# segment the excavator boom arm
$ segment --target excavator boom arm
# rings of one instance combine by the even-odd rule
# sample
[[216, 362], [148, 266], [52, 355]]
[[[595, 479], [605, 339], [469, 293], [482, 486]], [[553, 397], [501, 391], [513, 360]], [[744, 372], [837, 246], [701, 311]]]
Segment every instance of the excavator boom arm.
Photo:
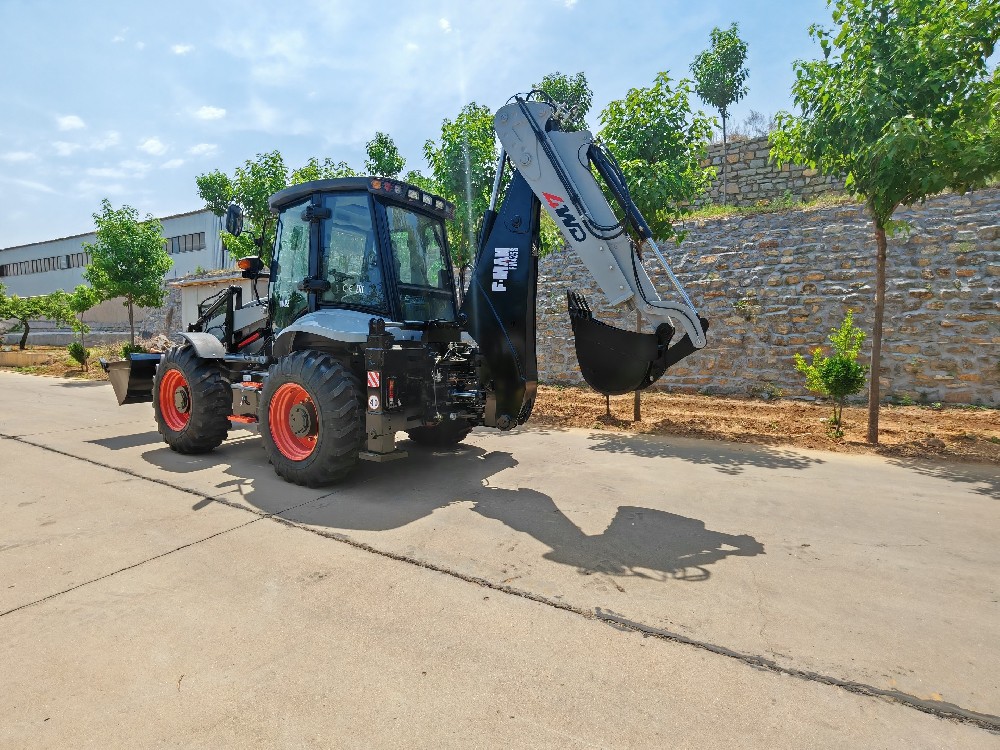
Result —
[[[463, 304], [467, 329], [480, 346], [482, 358], [481, 377], [487, 393], [485, 425], [508, 429], [528, 419], [537, 385], [535, 350], [535, 314], [540, 210], [546, 210], [612, 305], [636, 311], [654, 328], [654, 334], [625, 331], [596, 320], [582, 293], [568, 292], [568, 304], [581, 371], [587, 383], [602, 393], [617, 394], [647, 388], [679, 360], [705, 346], [708, 322], [701, 318], [652, 237], [652, 233], [630, 197], [624, 179], [613, 160], [599, 148], [588, 131], [562, 132], [553, 119], [554, 111], [550, 104], [517, 97], [498, 111], [493, 122], [502, 147], [491, 205], [484, 218], [476, 264]], [[680, 300], [662, 300], [641, 261], [640, 251], [659, 260]], [[506, 163], [515, 170], [499, 210], [495, 209]], [[601, 176], [623, 215], [617, 217], [593, 171]], [[682, 338], [671, 344], [677, 326]]]

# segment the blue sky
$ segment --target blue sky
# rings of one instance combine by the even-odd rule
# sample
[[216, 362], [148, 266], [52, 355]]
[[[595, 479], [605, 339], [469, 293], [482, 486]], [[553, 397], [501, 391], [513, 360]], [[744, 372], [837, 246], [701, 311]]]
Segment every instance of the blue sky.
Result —
[[216, 168], [228, 172], [257, 153], [278, 148], [291, 168], [301, 166], [310, 156], [329, 157], [363, 168], [366, 142], [380, 129], [393, 136], [410, 168], [423, 168], [422, 143], [439, 135], [441, 119], [451, 118], [470, 100], [496, 108], [549, 72], [585, 73], [595, 94], [589, 122], [596, 129], [599, 110], [632, 87], [649, 85], [658, 71], [668, 70], [674, 78], [686, 76], [693, 56], [708, 46], [710, 29], [737, 21], [749, 46], [749, 95], [732, 109], [737, 123], [752, 109], [767, 113], [791, 107], [792, 61], [819, 55], [806, 30], [812, 22], [830, 23], [824, 0], [712, 2], [567, 0], [508, 0], [504, 2], [348, 2], [241, 3], [175, 1], [169, 3], [0, 0], [0, 248], [90, 231], [102, 197], [159, 216], [200, 209], [194, 177]]

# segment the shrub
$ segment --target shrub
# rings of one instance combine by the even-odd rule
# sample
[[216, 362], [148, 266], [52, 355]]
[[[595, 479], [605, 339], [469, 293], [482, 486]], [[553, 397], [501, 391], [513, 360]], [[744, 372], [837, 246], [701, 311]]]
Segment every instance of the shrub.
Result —
[[806, 388], [832, 399], [834, 403], [832, 421], [835, 436], [842, 437], [842, 410], [848, 396], [861, 392], [865, 385], [867, 367], [856, 362], [865, 333], [853, 325], [853, 312], [848, 310], [842, 325], [831, 333], [830, 340], [833, 345], [833, 356], [824, 356], [821, 346], [814, 349], [812, 363], [807, 362], [800, 354], [795, 354], [796, 370], [806, 375]]
[[136, 344], [127, 343], [122, 346], [121, 352], [123, 359], [128, 359], [129, 354], [134, 353], [148, 353], [148, 349], [140, 345]]
[[89, 370], [89, 359], [92, 352], [83, 346], [79, 341], [74, 341], [68, 345], [68, 352], [71, 358], [81, 365], [85, 372]]

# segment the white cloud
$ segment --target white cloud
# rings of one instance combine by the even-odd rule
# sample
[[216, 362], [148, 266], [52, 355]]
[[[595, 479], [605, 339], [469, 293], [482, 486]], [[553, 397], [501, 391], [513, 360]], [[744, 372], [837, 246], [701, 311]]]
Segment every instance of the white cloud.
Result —
[[269, 131], [279, 120], [279, 111], [269, 106], [261, 100], [255, 98], [251, 100], [249, 107], [250, 120], [253, 128], [265, 131]]
[[179, 158], [175, 158], [163, 163], [161, 166], [162, 169], [174, 169], [178, 168], [184, 164], [186, 160]]
[[76, 193], [85, 197], [96, 196], [104, 197], [121, 195], [126, 192], [125, 186], [120, 183], [114, 183], [96, 182], [88, 180], [81, 180], [75, 187]]
[[57, 141], [52, 144], [58, 156], [69, 156], [82, 147], [79, 144], [62, 141]]
[[120, 43], [125, 41], [126, 35], [128, 31], [128, 27], [124, 27], [121, 31], [112, 38], [112, 43]]
[[408, 52], [416, 52], [420, 49], [419, 45], [413, 42], [406, 42], [404, 49]]
[[171, 46], [171, 50], [174, 54], [179, 55], [184, 55], [189, 53], [194, 50], [194, 46], [189, 44], [176, 44]]
[[118, 179], [122, 178], [126, 175], [122, 170], [113, 168], [87, 168], [86, 173], [89, 177]]
[[145, 47], [145, 43], [141, 41], [135, 43], [135, 49], [139, 51], [142, 51]]
[[195, 117], [204, 120], [214, 120], [223, 118], [226, 114], [226, 109], [207, 105], [199, 108], [195, 113]]
[[215, 154], [217, 150], [217, 145], [209, 143], [200, 143], [193, 146], [188, 149], [188, 153], [194, 156], [209, 156]]
[[0, 159], [9, 162], [21, 162], [33, 160], [37, 158], [34, 153], [22, 151], [12, 151], [0, 155]]
[[142, 177], [149, 170], [151, 165], [145, 162], [133, 160], [125, 160], [120, 162], [119, 167], [133, 177]]
[[57, 116], [57, 123], [59, 131], [66, 131], [85, 128], [86, 126], [83, 120], [76, 115]]
[[0, 176], [0, 182], [4, 182], [34, 191], [46, 193], [55, 194], [56, 190], [45, 184], [38, 182]]
[[576, 5], [578, 1], [579, 0], [564, 0], [564, 4], [567, 9], [573, 9]]
[[447, 18], [441, 18], [438, 23], [439, 27], [446, 33], [450, 33], [452, 29], [450, 22]]
[[93, 140], [90, 145], [90, 149], [101, 151], [116, 145], [120, 142], [120, 134], [116, 131], [108, 131], [103, 137]]
[[141, 142], [138, 147], [141, 150], [151, 155], [157, 156], [164, 154], [167, 150], [167, 146], [156, 137], [151, 137]]

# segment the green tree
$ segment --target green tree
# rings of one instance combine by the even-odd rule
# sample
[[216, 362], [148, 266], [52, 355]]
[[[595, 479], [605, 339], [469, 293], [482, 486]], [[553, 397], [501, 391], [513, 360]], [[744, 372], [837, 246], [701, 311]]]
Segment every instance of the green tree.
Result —
[[72, 313], [76, 316], [73, 327], [80, 335], [81, 346], [85, 346], [85, 334], [89, 332], [90, 328], [83, 320], [83, 315], [100, 302], [100, 297], [92, 287], [81, 284], [76, 287], [73, 292], [68, 295], [67, 304]]
[[277, 150], [259, 155], [236, 168], [232, 178], [217, 170], [197, 176], [196, 181], [199, 195], [212, 212], [221, 217], [231, 202], [239, 204], [245, 215], [244, 232], [238, 237], [222, 232], [223, 245], [231, 257], [238, 258], [259, 254], [268, 263], [274, 242], [275, 228], [268, 203], [269, 196], [289, 185], [289, 174], [281, 154]]
[[658, 240], [666, 240], [677, 236], [672, 222], [688, 211], [688, 205], [710, 185], [715, 170], [700, 166], [711, 134], [711, 120], [700, 113], [693, 113], [690, 106], [691, 82], [681, 79], [674, 88], [667, 72], [658, 74], [651, 88], [632, 88], [623, 99], [610, 102], [599, 118], [603, 126], [600, 136], [616, 158], [624, 174], [634, 200]]
[[995, 0], [832, 0], [834, 31], [813, 26], [809, 32], [822, 48], [824, 59], [796, 62], [792, 94], [802, 115], [779, 114], [779, 128], [772, 136], [773, 154], [779, 161], [806, 163], [832, 175], [845, 176], [847, 189], [863, 200], [872, 219], [877, 253], [867, 439], [878, 443], [881, 355], [886, 284], [887, 236], [897, 225], [891, 219], [898, 205], [910, 205], [942, 190], [965, 191], [982, 185], [1000, 170], [998, 75], [988, 66], [1000, 34], [1000, 4]]
[[392, 178], [396, 178], [402, 171], [405, 165], [405, 160], [400, 154], [393, 140], [388, 134], [378, 131], [372, 140], [365, 145], [368, 157], [365, 163], [365, 169], [368, 175]]
[[96, 243], [83, 243], [83, 249], [91, 255], [91, 261], [82, 274], [102, 299], [122, 297], [128, 310], [131, 344], [135, 343], [134, 306], [160, 307], [164, 297], [163, 276], [173, 264], [165, 249], [161, 223], [150, 215], [140, 221], [137, 210], [127, 205], [115, 210], [108, 199], [103, 199], [101, 212], [93, 214], [96, 227]]
[[40, 320], [49, 320], [61, 325], [70, 325], [75, 319], [66, 302], [69, 295], [60, 290], [49, 295], [41, 295], [29, 297], [21, 297], [17, 295], [6, 295], [5, 288], [0, 284], [0, 319], [16, 319], [22, 328], [22, 333], [18, 349], [25, 349], [29, 335], [31, 323]]
[[710, 32], [711, 48], [698, 54], [690, 67], [695, 80], [695, 90], [702, 101], [718, 110], [722, 120], [723, 144], [722, 176], [723, 180], [723, 205], [727, 200], [727, 122], [729, 115], [729, 107], [743, 98], [747, 92], [746, 80], [750, 72], [745, 66], [748, 45], [739, 37], [738, 26], [735, 22], [724, 31], [716, 27]]
[[442, 121], [440, 142], [425, 141], [424, 153], [435, 181], [444, 197], [456, 204], [455, 218], [448, 223], [448, 236], [453, 260], [460, 273], [460, 284], [464, 287], [465, 271], [474, 258], [476, 243], [476, 223], [488, 207], [497, 158], [492, 111], [473, 102], [465, 106], [454, 120]]
[[331, 158], [326, 158], [321, 162], [315, 157], [311, 157], [304, 166], [292, 171], [288, 180], [288, 185], [293, 185], [316, 180], [358, 176], [357, 172], [345, 161], [335, 162]]
[[574, 77], [556, 72], [544, 76], [541, 82], [534, 84], [533, 88], [543, 91], [547, 95], [557, 104], [560, 126], [563, 131], [587, 130], [586, 116], [591, 108], [593, 93], [583, 72], [578, 72]]
[[268, 201], [271, 195], [287, 186], [315, 180], [358, 176], [356, 172], [344, 161], [336, 162], [329, 158], [322, 160], [312, 156], [301, 168], [289, 171], [280, 152], [276, 150], [256, 156], [236, 169], [232, 178], [218, 170], [197, 176], [196, 181], [199, 195], [205, 202], [207, 208], [220, 217], [224, 215], [229, 204], [235, 202], [244, 210], [244, 232], [238, 237], [222, 232], [223, 245], [231, 257], [238, 258], [259, 254], [266, 264], [270, 261], [275, 238], [276, 225], [271, 215]]
[[832, 332], [829, 338], [833, 346], [833, 356], [825, 356], [821, 347], [816, 347], [812, 353], [812, 362], [807, 362], [798, 352], [794, 356], [796, 369], [806, 376], [807, 389], [832, 399], [834, 403], [832, 421], [836, 436], [842, 436], [842, 413], [847, 397], [860, 392], [864, 387], [867, 368], [856, 361], [865, 336], [864, 332], [853, 325], [853, 311], [848, 311], [840, 327]]

